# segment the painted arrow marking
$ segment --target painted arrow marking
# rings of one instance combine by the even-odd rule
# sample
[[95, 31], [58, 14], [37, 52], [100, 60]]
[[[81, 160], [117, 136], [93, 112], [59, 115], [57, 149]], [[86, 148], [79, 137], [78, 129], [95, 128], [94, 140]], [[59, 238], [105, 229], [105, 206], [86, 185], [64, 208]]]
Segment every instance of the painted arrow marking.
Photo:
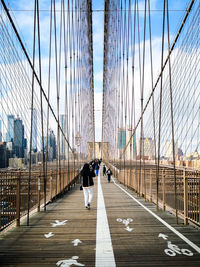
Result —
[[124, 229], [130, 232], [134, 229], [132, 228], [131, 228], [128, 226]]
[[130, 232], [134, 229], [129, 227], [129, 223], [133, 221], [133, 219], [131, 218], [124, 219], [118, 218], [117, 217], [116, 221], [119, 222], [123, 223], [126, 227], [124, 229]]
[[51, 232], [47, 233], [49, 234], [45, 234], [43, 235], [47, 238], [49, 238], [55, 235]]
[[55, 227], [65, 225], [68, 220], [61, 221], [57, 220], [55, 220], [55, 223], [51, 223], [52, 227]]
[[161, 233], [157, 236], [163, 238], [165, 240], [169, 239], [168, 238], [168, 236]]
[[79, 243], [81, 243], [83, 242], [78, 239], [76, 239], [71, 242], [75, 245], [73, 246], [78, 246]]
[[78, 261], [76, 260], [80, 258], [77, 256], [73, 256], [72, 258], [65, 260], [61, 260], [56, 263], [57, 266], [64, 267], [68, 267], [72, 265], [79, 266], [85, 266], [85, 265], [78, 262]]

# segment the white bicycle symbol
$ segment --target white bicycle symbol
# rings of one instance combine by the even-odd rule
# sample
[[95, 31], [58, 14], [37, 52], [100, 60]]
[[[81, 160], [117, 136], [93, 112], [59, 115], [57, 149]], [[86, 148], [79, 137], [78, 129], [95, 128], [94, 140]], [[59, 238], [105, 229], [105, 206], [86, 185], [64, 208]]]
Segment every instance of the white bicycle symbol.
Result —
[[182, 254], [188, 256], [193, 256], [193, 253], [188, 249], [181, 249], [176, 245], [172, 244], [171, 241], [168, 241], [168, 248], [163, 251], [167, 254], [165, 255], [172, 256], [176, 256], [178, 254]]
[[118, 217], [117, 222], [121, 222], [126, 226], [128, 226], [129, 223], [133, 221], [134, 220], [130, 218], [124, 219], [119, 218]]

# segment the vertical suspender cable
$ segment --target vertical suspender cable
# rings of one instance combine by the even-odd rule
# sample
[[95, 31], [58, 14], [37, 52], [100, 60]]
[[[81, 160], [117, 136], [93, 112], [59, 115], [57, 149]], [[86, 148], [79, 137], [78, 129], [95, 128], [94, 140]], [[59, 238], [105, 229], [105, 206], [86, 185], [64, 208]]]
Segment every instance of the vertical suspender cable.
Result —
[[91, 0], [87, 0], [87, 8], [88, 16], [89, 36], [89, 41], [90, 65], [90, 72], [91, 78], [90, 76], [91, 81], [90, 88], [90, 95], [92, 99], [91, 101], [92, 103], [92, 136], [93, 142], [94, 156], [95, 158], [95, 120], [94, 103], [94, 87], [93, 70], [93, 44], [92, 27], [92, 2]]
[[75, 22], [74, 24], [75, 18], [74, 12], [75, 8], [75, 0], [72, 0], [72, 30], [73, 34], [72, 43], [72, 60], [73, 64], [72, 81], [72, 86], [73, 84], [72, 93], [72, 138], [73, 156], [73, 175], [75, 175], [75, 165], [74, 142], [75, 134], [74, 136], [75, 126], [75, 92], [75, 86], [76, 88], [75, 81]]
[[[72, 56], [72, 83], [71, 92], [72, 92], [71, 96], [72, 100], [71, 98], [72, 104], [71, 102], [72, 108], [72, 147], [74, 152], [74, 113], [75, 93], [75, 26], [74, 22], [75, 18], [74, 13], [75, 7], [74, 0], [72, 0], [72, 9], [71, 7], [72, 13]], [[75, 160], [74, 153], [73, 154], [73, 175], [75, 171]]]
[[[65, 38], [64, 36], [65, 42], [65, 47], [66, 45], [65, 51], [66, 55], [65, 56], [65, 80], [66, 78], [65, 85], [65, 101], [66, 105], [65, 107], [66, 121], [67, 119], [66, 125], [66, 129], [68, 138], [71, 142], [70, 135], [70, 128], [71, 130], [70, 124], [71, 120], [70, 119], [70, 102], [71, 104], [70, 97], [70, 90], [71, 86], [68, 84], [68, 80], [70, 76], [71, 70], [71, 56], [70, 52], [71, 46], [70, 47], [71, 31], [71, 26], [70, 21], [71, 23], [70, 5], [70, 1], [68, 0], [67, 3], [67, 23], [66, 28], [67, 34]], [[68, 176], [68, 181], [69, 183], [70, 175], [70, 150], [68, 145], [67, 147], [67, 165], [68, 173], [67, 178]], [[67, 40], [66, 38], [67, 36]]]
[[[54, 36], [55, 54], [55, 60], [56, 78], [56, 82], [57, 100], [57, 118], [58, 122], [57, 127], [57, 143], [56, 168], [56, 194], [57, 192], [58, 186], [58, 182], [57, 178], [59, 177], [59, 182], [60, 180], [60, 172], [59, 174], [60, 166], [59, 156], [60, 151], [60, 147], [59, 143], [60, 139], [59, 120], [59, 88], [58, 71], [58, 67], [57, 50], [57, 34], [56, 13], [55, 0], [54, 1], [54, 7], [53, 11], [54, 17]], [[60, 186], [60, 183], [59, 184]]]
[[[174, 177], [174, 193], [175, 203], [176, 217], [176, 221], [178, 224], [178, 219], [177, 204], [176, 185], [176, 175], [175, 158], [175, 148], [174, 131], [174, 127], [173, 110], [173, 101], [172, 88], [171, 71], [171, 58], [169, 55], [169, 62], [168, 60], [169, 70], [169, 77], [170, 95], [170, 100], [171, 122], [172, 140], [173, 157], [173, 161]], [[168, 43], [168, 54], [170, 51], [170, 44], [169, 27], [169, 15], [168, 4], [168, 0], [166, 0], [166, 4], [167, 20], [167, 25]]]
[[[49, 48], [49, 59], [48, 66], [49, 64], [48, 71], [48, 93], [47, 98], [48, 96], [48, 100], [49, 102], [50, 92], [50, 87], [51, 81], [50, 77], [51, 73], [51, 51], [52, 29], [52, 0], [51, 0], [50, 15], [50, 31]], [[49, 104], [47, 107], [47, 121], [46, 136], [47, 134], [46, 139], [46, 170], [45, 168], [46, 172], [46, 176], [47, 174], [47, 168], [48, 156], [49, 134], [48, 136], [49, 130]]]
[[[4, 0], [1, 0], [1, 2], [10, 22], [18, 40], [25, 56], [26, 57], [29, 64], [34, 74], [34, 76], [39, 85], [40, 85], [40, 81], [31, 61], [25, 48], [17, 30], [13, 21], [9, 13], [8, 9], [5, 4]], [[61, 130], [68, 145], [70, 150], [72, 150], [72, 149], [68, 140], [64, 134], [64, 133], [61, 128], [53, 109], [43, 89], [42, 84], [41, 86], [42, 92], [44, 97], [48, 104], [54, 118], [56, 122], [59, 126], [60, 130]]]
[[[67, 89], [68, 91], [67, 80], [67, 68], [68, 64], [67, 60], [67, 56], [68, 48], [67, 50], [68, 40], [68, 23], [67, 25], [67, 29], [66, 28], [65, 10], [65, 4], [64, 0], [62, 0], [63, 4], [63, 23], [64, 39], [63, 37], [64, 45], [64, 65], [65, 71], [64, 69], [65, 75], [65, 95], [64, 112], [64, 131], [65, 135], [67, 132], [67, 138], [69, 138], [68, 133], [68, 96]], [[64, 155], [63, 157], [64, 161], [64, 165], [66, 160], [66, 155], [68, 148], [66, 151], [66, 142], [64, 142], [64, 147], [63, 151]], [[67, 178], [69, 173], [67, 170]], [[67, 35], [66, 33], [66, 29], [67, 31]], [[67, 20], [68, 22], [68, 17]], [[68, 167], [69, 169], [69, 166]]]
[[[60, 29], [59, 46], [59, 53], [58, 70], [58, 81], [59, 99], [59, 108], [60, 106], [60, 98], [61, 76], [61, 56], [62, 44], [62, 40], [63, 22], [63, 5], [62, 0], [61, 0], [61, 4], [60, 21]], [[62, 188], [62, 180], [63, 176], [61, 170], [62, 169], [61, 162], [61, 146], [62, 142], [61, 141], [63, 138], [62, 134], [59, 127], [58, 126], [59, 130], [59, 135], [58, 146], [57, 144], [59, 151], [59, 158], [58, 156], [59, 164], [59, 177], [60, 189], [60, 193], [64, 188], [64, 183]], [[59, 120], [60, 122], [60, 109], [58, 109], [58, 114]], [[63, 130], [63, 124], [61, 125], [62, 129]]]
[[[71, 99], [73, 95], [72, 88], [73, 79], [72, 74], [73, 59], [72, 54], [72, 42], [74, 37], [73, 30], [73, 3], [72, 1], [71, 6], [72, 14], [70, 14], [70, 3], [69, 6], [69, 29], [70, 35], [69, 42], [70, 66], [69, 74], [70, 76], [70, 86], [69, 103], [69, 134], [72, 141], [73, 122], [72, 119], [72, 114], [73, 104], [72, 106], [73, 99]], [[72, 146], [72, 154], [73, 156], [73, 151], [74, 149], [72, 144]], [[70, 161], [69, 162], [70, 164]], [[71, 169], [71, 166], [70, 167]]]
[[122, 167], [121, 162], [121, 156], [120, 145], [121, 147], [123, 143], [122, 140], [122, 131], [121, 126], [122, 128], [122, 111], [121, 107], [122, 97], [122, 88], [121, 90], [122, 84], [122, 74], [121, 76], [122, 69], [121, 64], [122, 66], [122, 36], [123, 20], [122, 11], [123, 5], [122, 0], [121, 0], [120, 7], [120, 39], [119, 60], [119, 75], [120, 79], [119, 86], [120, 87], [119, 90], [119, 123], [118, 136], [119, 134], [118, 140], [119, 138], [118, 142], [120, 142], [119, 150], [120, 166], [120, 171]]
[[[124, 112], [123, 114], [124, 108], [124, 70], [124, 44], [125, 40], [124, 33], [124, 23], [125, 25], [123, 14], [123, 1], [121, 1], [121, 44], [122, 48], [121, 55], [121, 62], [120, 62], [122, 65], [122, 76], [120, 85], [120, 89], [121, 93], [120, 94], [120, 108], [121, 106], [120, 113], [120, 126], [121, 136], [120, 134], [121, 142], [122, 146], [124, 142], [124, 141], [123, 137], [126, 137], [122, 135], [124, 134], [123, 129], [124, 123], [123, 125], [124, 120], [123, 118]], [[122, 157], [123, 155], [120, 151], [120, 158], [121, 160], [122, 161]], [[122, 162], [121, 163], [120, 161], [120, 165], [122, 166]]]
[[[143, 162], [143, 169], [142, 166], [141, 165], [140, 170], [142, 173], [142, 168], [143, 170], [143, 174], [142, 178], [144, 183], [143, 182], [144, 192], [146, 187], [145, 182], [145, 166], [144, 143], [144, 137], [143, 120], [143, 110], [144, 92], [144, 82], [145, 64], [145, 50], [146, 32], [146, 8], [147, 0], [145, 0], [144, 20], [144, 27], [143, 44], [143, 58], [142, 71], [142, 75], [141, 92], [141, 140], [140, 144], [142, 147], [141, 146], [142, 152]], [[141, 188], [142, 192], [143, 195], [143, 188]], [[141, 161], [140, 162], [141, 164]]]
[[33, 43], [33, 64], [32, 81], [32, 90], [31, 107], [31, 122], [30, 139], [30, 143], [29, 160], [29, 169], [28, 186], [28, 195], [27, 212], [27, 227], [29, 224], [29, 220], [30, 202], [30, 190], [31, 174], [31, 170], [32, 152], [32, 139], [33, 121], [33, 114], [34, 90], [34, 77], [35, 59], [35, 45], [36, 27], [36, 0], [35, 0], [34, 9], [34, 26]]
[[[123, 47], [124, 45], [123, 54], [123, 86], [124, 96], [123, 100], [124, 108], [123, 106], [124, 118], [124, 122], [123, 126], [125, 134], [125, 144], [123, 145], [126, 145], [126, 138], [127, 124], [126, 126], [127, 120], [127, 93], [128, 89], [127, 87], [128, 73], [128, 69], [125, 69], [126, 68], [124, 67], [128, 68], [128, 57], [126, 53], [128, 53], [127, 48], [128, 47], [127, 42], [127, 25], [126, 4], [127, 6], [126, 0], [125, 1], [125, 3], [124, 10], [125, 8], [124, 15], [125, 13], [124, 18], [124, 42]], [[126, 165], [125, 167], [126, 161], [126, 153], [124, 153], [124, 183], [125, 185], [126, 169]], [[125, 70], [126, 70], [126, 78], [125, 75]]]
[[[136, 29], [136, 0], [135, 0], [134, 5], [134, 15], [133, 30], [133, 34], [132, 31], [132, 25], [131, 28], [131, 35], [134, 35], [132, 36], [131, 37], [132, 57], [132, 102], [131, 121], [131, 134], [132, 142], [133, 142], [132, 146], [134, 146], [132, 151], [133, 155], [132, 153], [133, 161], [135, 157], [135, 180], [137, 185], [137, 171], [136, 148], [136, 134], [133, 135], [132, 133], [133, 129], [133, 125], [135, 130], [135, 111], [136, 113], [135, 106], [135, 85], [134, 87], [135, 81], [135, 47]], [[132, 170], [132, 165], [131, 168]]]
[[158, 145], [158, 164], [157, 168], [156, 183], [157, 190], [156, 199], [156, 204], [158, 210], [158, 203], [159, 185], [159, 179], [160, 155], [160, 151], [161, 133], [161, 125], [162, 107], [162, 92], [163, 72], [163, 65], [164, 47], [164, 39], [165, 21], [165, 0], [164, 0], [163, 9], [163, 19], [162, 36], [162, 46], [161, 63], [161, 69], [160, 92], [160, 99], [159, 116], [159, 122]]
[[[150, 56], [151, 72], [151, 78], [152, 92], [153, 90], [153, 62], [152, 58], [153, 60], [152, 51], [152, 46], [151, 29], [151, 23], [150, 6], [150, 0], [148, 0], [148, 5], [149, 21], [149, 33], [150, 49]], [[153, 121], [153, 127], [154, 143], [154, 150], [155, 164], [156, 166], [156, 139], [155, 122], [155, 113], [154, 96], [154, 92], [152, 95], [152, 105]]]
[[[138, 0], [136, 0], [137, 17], [137, 24], [138, 28], [137, 26], [138, 38], [138, 45], [139, 61], [139, 65], [140, 81], [140, 89], [141, 87], [141, 82], [142, 84], [141, 79], [142, 79], [141, 74], [141, 59], [140, 44], [140, 35], [139, 24], [140, 26], [139, 21], [139, 11]], [[140, 167], [139, 176], [138, 191], [140, 195], [141, 185], [141, 164], [142, 150], [141, 141], [142, 143], [141, 136], [141, 132], [140, 134], [140, 155], [139, 153], [140, 157]]]
[[[76, 39], [75, 48], [76, 53], [75, 56], [75, 91], [76, 89], [75, 94], [75, 144], [77, 149], [78, 145], [78, 144], [76, 140], [78, 133], [78, 128], [77, 126], [79, 118], [78, 117], [77, 106], [79, 105], [77, 104], [78, 98], [78, 45], [79, 35], [77, 35]], [[77, 0], [75, 0], [75, 22], [76, 32], [78, 33], [78, 17]], [[75, 160], [77, 159], [78, 161], [78, 149], [77, 152], [77, 158], [75, 158]], [[75, 162], [75, 170], [76, 168], [76, 160]]]
[[[49, 63], [48, 72], [48, 96], [47, 94], [48, 102], [50, 97], [50, 93], [51, 77], [50, 79], [51, 73], [51, 51], [52, 35], [52, 0], [51, 0], [50, 15], [50, 31], [49, 48], [49, 60], [48, 65]], [[46, 137], [46, 169], [45, 167], [46, 174], [45, 174], [47, 177], [47, 169], [48, 163], [47, 165], [48, 159], [48, 155], [49, 139], [49, 104], [47, 107], [47, 120]], [[53, 177], [49, 178], [52, 179], [52, 178]]]
[[46, 183], [45, 166], [45, 161], [44, 144], [44, 133], [43, 116], [43, 103], [42, 86], [42, 81], [41, 64], [41, 57], [40, 40], [40, 26], [39, 9], [39, 4], [38, 0], [36, 1], [37, 5], [37, 18], [38, 36], [38, 43], [39, 61], [39, 70], [40, 88], [40, 92], [41, 110], [41, 120], [42, 138], [42, 150], [43, 168], [43, 173], [44, 191], [44, 209], [46, 212]]
[[[133, 88], [134, 88], [133, 81], [133, 46], [133, 37], [132, 26], [133, 28], [132, 22], [131, 5], [131, 0], [129, 0], [129, 15], [130, 33], [130, 39], [131, 49], [130, 53], [131, 59], [131, 90], [130, 88], [131, 95], [130, 112], [130, 117], [129, 126], [130, 128], [131, 134], [132, 136], [133, 120], [133, 108], [134, 104], [133, 103], [134, 99]], [[130, 179], [132, 182], [132, 168], [133, 150], [133, 143], [131, 139], [130, 146], [130, 152], [129, 156], [130, 160], [130, 167], [129, 165], [130, 171]]]

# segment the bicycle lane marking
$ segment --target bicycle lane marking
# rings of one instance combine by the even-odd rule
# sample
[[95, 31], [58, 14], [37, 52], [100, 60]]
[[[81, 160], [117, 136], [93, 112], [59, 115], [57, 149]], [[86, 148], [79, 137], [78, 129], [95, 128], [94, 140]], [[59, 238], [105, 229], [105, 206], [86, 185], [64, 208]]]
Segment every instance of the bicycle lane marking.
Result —
[[99, 172], [98, 179], [98, 190], [97, 211], [97, 216], [96, 237], [96, 259], [95, 266], [98, 267], [116, 267], [112, 244], [109, 227], [107, 217], [102, 189], [100, 176]]
[[170, 225], [157, 215], [149, 209], [146, 207], [141, 203], [134, 197], [119, 185], [115, 182], [113, 178], [112, 179], [113, 181], [116, 186], [117, 186], [130, 197], [141, 206], [148, 212], [158, 220], [164, 225], [178, 236], [183, 240], [190, 246], [199, 253], [200, 253], [200, 248], [187, 238], [182, 234], [175, 229], [175, 228]]

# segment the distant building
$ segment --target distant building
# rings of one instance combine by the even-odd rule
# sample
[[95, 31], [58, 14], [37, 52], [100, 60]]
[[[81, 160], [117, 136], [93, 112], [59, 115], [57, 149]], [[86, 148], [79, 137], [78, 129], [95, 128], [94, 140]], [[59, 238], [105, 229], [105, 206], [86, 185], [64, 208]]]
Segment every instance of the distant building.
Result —
[[8, 115], [7, 118], [8, 119], [7, 124], [7, 129], [6, 138], [6, 142], [8, 142], [13, 141], [14, 137], [14, 115]]
[[11, 151], [13, 150], [13, 143], [11, 142], [6, 142], [6, 148]]
[[178, 159], [181, 159], [183, 156], [183, 152], [181, 148], [178, 148]]
[[[153, 139], [150, 137], [144, 137], [142, 138], [138, 138], [136, 141], [137, 158], [139, 158], [141, 153], [141, 158], [148, 159], [153, 159], [155, 158], [154, 153], [155, 155], [154, 150], [154, 148], [155, 144]], [[141, 144], [141, 148], [140, 145], [140, 143]], [[142, 145], [141, 143], [142, 142]]]
[[9, 165], [9, 159], [12, 155], [12, 151], [8, 150], [6, 144], [6, 142], [1, 142], [0, 145], [0, 168], [7, 168]]
[[0, 119], [0, 142], [2, 142], [2, 121]]
[[200, 158], [200, 156], [197, 150], [195, 150], [195, 151], [186, 155], [186, 159], [191, 160], [196, 160]]
[[[122, 158], [125, 156], [126, 161], [127, 160], [134, 159], [136, 154], [135, 155], [136, 147], [135, 134], [133, 134], [133, 130], [129, 127], [125, 127], [127, 128], [122, 128], [118, 129], [117, 136], [117, 140], [118, 156]], [[125, 147], [127, 149], [124, 151]]]
[[25, 159], [23, 158], [9, 158], [9, 167], [16, 168], [24, 168], [26, 164]]
[[49, 145], [49, 147], [53, 148], [52, 149], [52, 155], [53, 159], [56, 159], [56, 138], [54, 133], [53, 130], [50, 130], [49, 137], [49, 141], [48, 139]]
[[37, 110], [35, 109], [33, 109], [33, 118], [32, 127], [33, 125], [32, 130], [32, 149], [35, 153], [37, 150]]
[[49, 146], [48, 149], [48, 161], [53, 161], [54, 157], [53, 159], [53, 148]]
[[[47, 137], [45, 136], [43, 137], [44, 139], [44, 152], [48, 151], [47, 150]], [[41, 149], [42, 147], [42, 138], [41, 139]]]
[[118, 132], [118, 149], [122, 149], [125, 148], [126, 144], [126, 130], [124, 129], [119, 129]]
[[16, 156], [16, 157], [20, 158], [24, 158], [24, 126], [22, 122], [23, 121], [18, 118], [14, 120], [14, 137], [13, 142], [14, 148], [14, 152]]
[[[56, 138], [54, 133], [51, 129], [48, 135], [48, 141], [46, 136], [44, 136], [44, 150], [45, 154], [47, 151], [47, 160], [49, 161], [53, 161], [53, 159], [56, 159], [56, 148], [57, 150], [56, 143]], [[41, 147], [42, 145], [42, 137], [41, 139]], [[47, 140], [48, 142], [48, 148], [47, 145]]]
[[[53, 130], [50, 130], [48, 137], [48, 141], [46, 136], [44, 136], [44, 150], [45, 154], [47, 152], [49, 162], [50, 161], [54, 161], [52, 160], [56, 159], [56, 138], [54, 133]], [[48, 142], [48, 149], [47, 146], [47, 140]]]
[[[64, 137], [62, 133], [59, 135], [61, 136], [60, 151], [61, 158], [63, 158], [65, 155], [65, 158], [67, 158], [67, 154], [68, 150], [66, 145], [65, 147], [66, 142]], [[65, 130], [65, 125], [67, 122], [67, 116], [63, 114], [61, 114], [60, 117], [60, 122], [61, 128], [67, 138], [67, 134]]]
[[88, 159], [100, 158], [102, 157], [104, 159], [108, 159], [109, 147], [109, 143], [107, 142], [94, 142], [96, 143], [92, 142], [88, 142]]
[[[173, 145], [172, 140], [168, 140], [165, 145], [165, 158], [167, 158], [169, 160], [173, 160]], [[175, 154], [175, 159], [177, 158], [178, 154], [178, 146], [177, 141], [174, 142]]]

